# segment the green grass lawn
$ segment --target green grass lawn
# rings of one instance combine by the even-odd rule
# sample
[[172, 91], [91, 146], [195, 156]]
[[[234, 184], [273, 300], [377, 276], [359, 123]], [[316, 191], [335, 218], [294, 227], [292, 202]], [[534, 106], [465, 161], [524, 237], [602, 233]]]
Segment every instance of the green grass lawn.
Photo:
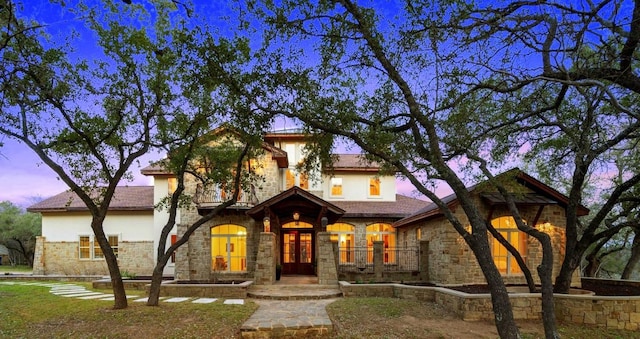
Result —
[[[113, 301], [89, 300], [59, 296], [50, 293], [50, 288], [20, 283], [8, 286], [0, 281], [0, 338], [204, 338], [238, 338], [241, 326], [259, 306], [249, 300], [243, 305], [224, 305], [220, 300], [210, 304], [196, 304], [188, 302], [174, 303], [162, 303], [156, 307], [149, 307], [142, 303], [130, 301], [127, 310], [113, 310]], [[390, 298], [341, 298], [327, 306], [327, 310], [334, 324], [334, 332], [322, 338], [452, 338], [459, 339], [498, 338], [495, 326], [490, 322], [465, 322], [441, 306], [430, 302]], [[559, 330], [563, 338], [640, 338], [640, 331], [618, 331], [579, 325], [560, 324]], [[538, 322], [517, 322], [525, 339], [544, 338], [542, 324]], [[144, 291], [129, 290], [126, 294], [144, 296]], [[73, 283], [91, 290], [91, 283]], [[98, 290], [110, 294], [111, 290]]]
[[[113, 310], [113, 301], [84, 300], [53, 295], [48, 287], [17, 285], [0, 285], [0, 338], [68, 338], [72, 337], [95, 338], [184, 338], [238, 337], [241, 324], [257, 309], [256, 303], [248, 302], [243, 305], [224, 305], [220, 300], [211, 304], [175, 303], [162, 303], [157, 307], [149, 307], [142, 303], [130, 301], [128, 309], [122, 310]], [[144, 295], [142, 291], [128, 291], [128, 294]], [[89, 284], [78, 284], [90, 288]]]
[[18, 265], [14, 266], [8, 265], [0, 265], [0, 274], [3, 274], [8, 272], [25, 273], [31, 273], [32, 271], [32, 267], [24, 265]]

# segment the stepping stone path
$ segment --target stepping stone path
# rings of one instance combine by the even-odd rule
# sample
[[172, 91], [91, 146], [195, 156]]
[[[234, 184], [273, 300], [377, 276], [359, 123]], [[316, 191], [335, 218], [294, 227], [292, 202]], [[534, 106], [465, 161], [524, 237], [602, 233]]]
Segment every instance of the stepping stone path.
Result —
[[[19, 281], [0, 281], [0, 285], [18, 285], [31, 286], [46, 287], [50, 288], [50, 293], [61, 297], [74, 298], [85, 300], [113, 301], [114, 297], [113, 294], [107, 294], [99, 292], [87, 290], [85, 287], [73, 284], [55, 283], [21, 282]], [[176, 297], [160, 297], [160, 301], [174, 303], [191, 301], [189, 302], [200, 304], [206, 304], [216, 302], [218, 298], [198, 298]], [[226, 299], [223, 304], [236, 304], [240, 305], [244, 304], [244, 299]], [[132, 300], [135, 302], [147, 302], [148, 297], [139, 298], [137, 295], [127, 295], [127, 298], [137, 298], [139, 299]]]

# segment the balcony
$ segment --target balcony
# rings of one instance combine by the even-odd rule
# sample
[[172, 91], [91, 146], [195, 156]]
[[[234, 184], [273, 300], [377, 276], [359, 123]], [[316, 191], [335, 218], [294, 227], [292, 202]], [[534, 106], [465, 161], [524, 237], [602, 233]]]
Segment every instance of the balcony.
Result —
[[[229, 200], [233, 195], [233, 189], [228, 189], [223, 185], [218, 185], [205, 188], [198, 184], [193, 200], [194, 203], [200, 208], [215, 207]], [[236, 202], [232, 207], [237, 208], [251, 208], [260, 202], [257, 199], [253, 185], [251, 185], [251, 189], [241, 191]]]

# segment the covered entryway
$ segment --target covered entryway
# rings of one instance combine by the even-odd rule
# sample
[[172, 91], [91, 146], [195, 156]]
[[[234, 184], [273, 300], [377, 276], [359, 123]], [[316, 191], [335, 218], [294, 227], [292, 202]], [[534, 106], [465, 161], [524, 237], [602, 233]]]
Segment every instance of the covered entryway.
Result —
[[345, 211], [305, 190], [298, 187], [293, 187], [246, 211], [248, 215], [261, 224], [267, 222], [270, 226], [270, 232], [276, 234], [277, 262], [282, 268], [282, 275], [315, 275], [318, 252], [317, 239], [318, 232], [326, 231], [326, 225], [335, 223], [345, 212]]

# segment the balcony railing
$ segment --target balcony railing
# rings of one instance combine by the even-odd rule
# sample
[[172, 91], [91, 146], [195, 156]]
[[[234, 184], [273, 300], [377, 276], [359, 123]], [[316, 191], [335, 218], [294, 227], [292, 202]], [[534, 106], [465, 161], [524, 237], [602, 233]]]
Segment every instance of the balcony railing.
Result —
[[[227, 189], [222, 185], [217, 185], [203, 189], [201, 185], [198, 185], [196, 191], [193, 201], [201, 207], [206, 206], [217, 206], [229, 200], [233, 197], [233, 190]], [[251, 207], [256, 205], [259, 203], [252, 185], [252, 190], [242, 190], [239, 195], [234, 207]]]
[[[338, 271], [342, 272], [354, 272], [369, 273], [374, 271], [374, 251], [372, 247], [353, 247], [351, 248], [343, 248], [339, 249]], [[383, 255], [382, 261], [383, 265], [383, 271], [415, 271], [419, 270], [419, 249], [416, 247], [408, 247], [406, 248], [384, 248]]]

